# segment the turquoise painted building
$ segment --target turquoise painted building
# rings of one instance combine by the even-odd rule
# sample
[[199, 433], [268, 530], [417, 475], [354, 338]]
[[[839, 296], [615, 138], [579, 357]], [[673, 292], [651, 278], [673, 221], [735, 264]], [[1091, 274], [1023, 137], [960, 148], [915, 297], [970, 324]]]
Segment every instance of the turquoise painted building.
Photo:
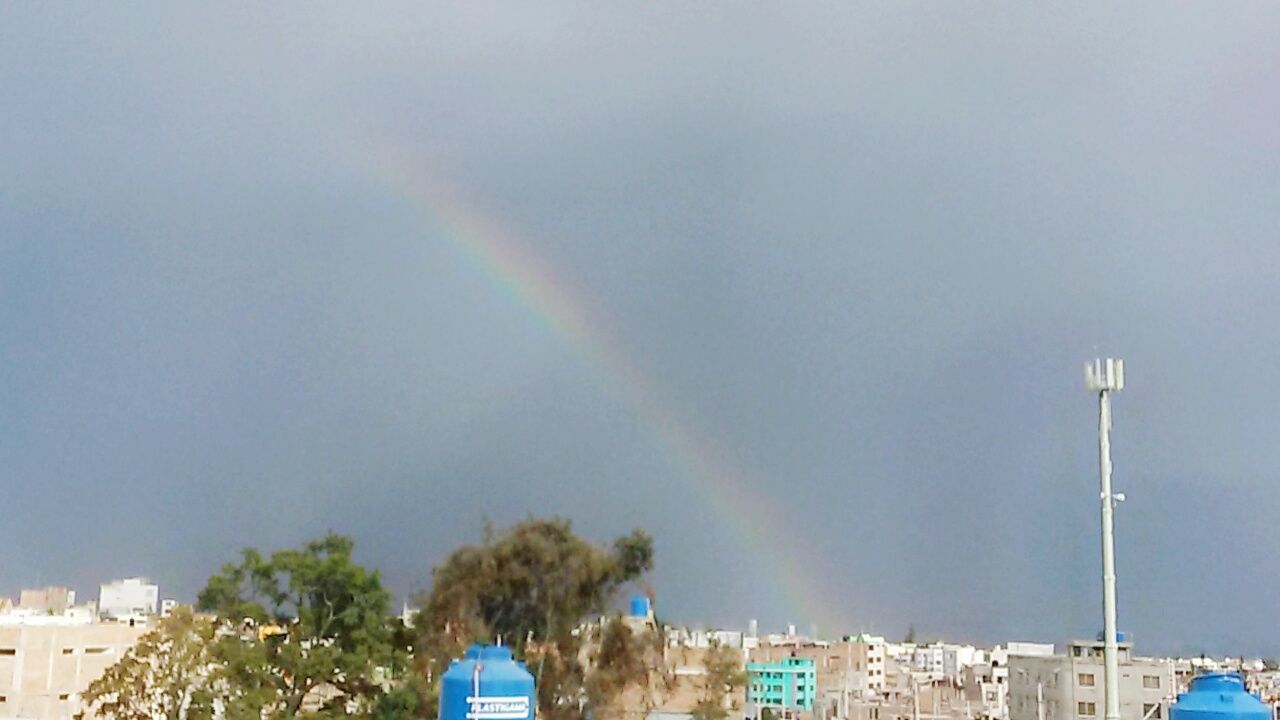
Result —
[[812, 711], [816, 697], [816, 666], [813, 658], [799, 658], [791, 657], [775, 663], [748, 663], [747, 702], [759, 706], [798, 710]]

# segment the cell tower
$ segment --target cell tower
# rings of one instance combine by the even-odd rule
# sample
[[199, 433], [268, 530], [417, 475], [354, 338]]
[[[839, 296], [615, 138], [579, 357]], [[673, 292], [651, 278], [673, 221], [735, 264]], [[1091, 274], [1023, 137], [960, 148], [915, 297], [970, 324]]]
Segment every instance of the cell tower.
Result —
[[1112, 493], [1110, 446], [1111, 415], [1110, 398], [1111, 393], [1121, 390], [1124, 384], [1123, 360], [1108, 358], [1095, 360], [1085, 366], [1086, 388], [1099, 396], [1099, 438], [1103, 600], [1104, 622], [1104, 672], [1105, 720], [1120, 720], [1116, 612], [1113, 510], [1116, 504], [1124, 500], [1124, 494]]

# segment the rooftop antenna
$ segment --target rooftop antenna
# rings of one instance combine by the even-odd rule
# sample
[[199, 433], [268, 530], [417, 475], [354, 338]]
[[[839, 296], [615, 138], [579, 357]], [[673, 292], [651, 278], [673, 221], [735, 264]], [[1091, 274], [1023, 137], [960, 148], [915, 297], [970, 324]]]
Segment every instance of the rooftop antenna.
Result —
[[1104, 672], [1105, 720], [1120, 720], [1116, 615], [1113, 511], [1116, 504], [1125, 500], [1123, 493], [1112, 493], [1110, 446], [1111, 412], [1110, 395], [1124, 387], [1123, 360], [1108, 358], [1095, 360], [1085, 366], [1086, 389], [1099, 395], [1099, 442], [1103, 599], [1104, 623]]

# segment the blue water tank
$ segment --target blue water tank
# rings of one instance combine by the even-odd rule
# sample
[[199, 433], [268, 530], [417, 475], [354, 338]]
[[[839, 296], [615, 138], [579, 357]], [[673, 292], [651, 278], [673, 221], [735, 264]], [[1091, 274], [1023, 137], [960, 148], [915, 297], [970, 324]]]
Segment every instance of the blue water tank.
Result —
[[641, 618], [649, 616], [650, 608], [650, 601], [648, 597], [643, 595], [637, 595], [632, 597], [630, 605], [630, 613], [632, 617], [637, 617]]
[[523, 663], [515, 662], [508, 647], [488, 645], [472, 645], [461, 660], [454, 660], [443, 676], [439, 700], [439, 720], [534, 720], [536, 705], [534, 679]]
[[1255, 696], [1246, 692], [1242, 675], [1235, 673], [1216, 673], [1198, 676], [1192, 680], [1188, 692], [1180, 695], [1170, 711], [1170, 720], [1270, 720], [1270, 709]]

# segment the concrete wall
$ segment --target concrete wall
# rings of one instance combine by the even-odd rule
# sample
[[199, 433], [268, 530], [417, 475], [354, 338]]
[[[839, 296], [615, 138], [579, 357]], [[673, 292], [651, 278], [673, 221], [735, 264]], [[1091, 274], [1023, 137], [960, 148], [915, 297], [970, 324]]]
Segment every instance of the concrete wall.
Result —
[[120, 660], [147, 630], [145, 626], [132, 627], [124, 622], [82, 625], [24, 625], [0, 626], [0, 699], [0, 718], [29, 718], [35, 720], [56, 720], [72, 718], [81, 709], [79, 695], [111, 665]]
[[27, 588], [20, 591], [18, 607], [44, 613], [59, 614], [75, 604], [75, 593], [65, 587], [52, 586], [44, 588], [33, 589]]

